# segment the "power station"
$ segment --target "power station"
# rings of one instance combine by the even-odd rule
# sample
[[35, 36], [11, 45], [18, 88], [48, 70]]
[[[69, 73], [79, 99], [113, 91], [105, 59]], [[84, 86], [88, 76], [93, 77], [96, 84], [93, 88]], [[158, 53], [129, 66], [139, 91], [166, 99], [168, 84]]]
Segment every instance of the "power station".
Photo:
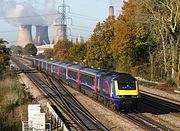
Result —
[[[17, 45], [23, 47], [29, 43], [32, 43], [36, 45], [37, 46], [41, 47], [44, 45], [52, 44], [56, 44], [59, 40], [64, 40], [68, 39], [67, 32], [67, 20], [68, 18], [66, 16], [66, 8], [68, 7], [63, 0], [63, 4], [58, 7], [58, 11], [56, 12], [58, 15], [58, 17], [52, 21], [55, 21], [50, 25], [33, 25], [27, 24], [23, 25], [23, 24], [19, 26], [19, 32], [18, 36]], [[109, 16], [107, 17], [114, 17], [114, 8], [113, 6], [109, 6]], [[53, 37], [52, 35], [52, 41], [49, 40], [48, 29], [49, 26], [53, 27], [52, 28]], [[76, 43], [80, 43], [84, 41], [82, 36], [80, 34], [76, 39]], [[35, 27], [35, 35], [33, 39], [32, 32], [32, 26]], [[53, 47], [52, 45], [51, 47]]]
[[[66, 13], [66, 8], [69, 6], [65, 5], [65, 1], [63, 0], [63, 4], [58, 7], [58, 11], [55, 12], [59, 15], [58, 16], [57, 18], [52, 21], [54, 21], [53, 24], [49, 25], [38, 25], [40, 24], [32, 25], [20, 25], [19, 29], [19, 33], [17, 43], [18, 46], [25, 47], [28, 43], [32, 43], [36, 45], [36, 46], [40, 46], [50, 44], [56, 44], [59, 40], [63, 40], [68, 39], [67, 34]], [[52, 25], [53, 30], [53, 34], [52, 38], [53, 38], [52, 42], [50, 42], [48, 32], [48, 26], [50, 26]], [[34, 26], [36, 31], [34, 40], [33, 38], [32, 33], [32, 26]]]

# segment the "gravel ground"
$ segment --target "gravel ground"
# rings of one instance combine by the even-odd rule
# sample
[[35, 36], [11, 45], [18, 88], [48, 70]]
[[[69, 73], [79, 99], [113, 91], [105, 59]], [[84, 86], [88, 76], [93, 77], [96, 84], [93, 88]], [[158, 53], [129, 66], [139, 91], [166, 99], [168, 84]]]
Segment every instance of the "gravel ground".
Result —
[[[163, 125], [165, 125], [170, 128], [176, 131], [178, 131], [180, 128], [180, 118], [172, 115], [170, 114], [172, 113], [166, 114], [157, 115], [149, 113], [144, 113], [145, 116], [149, 117], [158, 122], [162, 124]], [[162, 96], [168, 99], [168, 98], [176, 101], [180, 102], [180, 94], [174, 94], [168, 93], [164, 91], [156, 89], [146, 87], [142, 86], [140, 86], [140, 90], [148, 92], [155, 94], [159, 96]]]
[[179, 101], [180, 103], [180, 94], [174, 94], [168, 93], [164, 91], [156, 89], [149, 87], [141, 86], [140, 84], [140, 88], [139, 86], [140, 90], [148, 92], [161, 96], [174, 100]]
[[25, 90], [28, 92], [30, 92], [30, 93], [35, 99], [35, 103], [38, 103], [42, 105], [42, 106], [46, 106], [48, 101], [45, 97], [43, 93], [37, 88], [27, 76], [23, 73], [24, 74], [20, 74], [19, 79], [20, 83], [27, 85], [25, 86]]
[[180, 127], [180, 118], [178, 118], [174, 116], [173, 116], [170, 114], [156, 115], [148, 113], [144, 113], [144, 115], [152, 119], [157, 122], [162, 123], [160, 124], [164, 125], [169, 128], [174, 130], [175, 131], [179, 131]]
[[110, 110], [103, 106], [97, 102], [73, 89], [70, 87], [66, 86], [66, 87], [85, 108], [91, 113], [102, 123], [112, 131], [141, 131], [145, 130], [143, 129], [131, 122], [119, 115], [118, 115]]

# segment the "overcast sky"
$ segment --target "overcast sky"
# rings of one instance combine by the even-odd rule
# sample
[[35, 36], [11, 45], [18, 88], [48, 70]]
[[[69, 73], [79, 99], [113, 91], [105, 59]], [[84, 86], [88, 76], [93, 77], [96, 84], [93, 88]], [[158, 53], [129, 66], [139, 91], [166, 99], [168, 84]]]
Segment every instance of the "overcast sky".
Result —
[[[75, 37], [81, 34], [86, 40], [88, 39], [92, 32], [97, 22], [101, 22], [107, 18], [108, 14], [108, 9], [109, 5], [113, 5], [115, 6], [115, 10], [116, 16], [120, 13], [120, 7], [122, 6], [123, 2], [123, 0], [65, 0], [66, 4], [70, 6], [71, 13], [67, 13], [68, 18], [72, 18], [72, 26], [70, 20], [68, 21], [69, 29], [68, 34], [70, 34], [70, 29], [71, 29], [72, 38], [73, 37]], [[9, 24], [4, 20], [2, 16], [0, 16], [0, 38], [3, 38], [9, 41], [14, 44], [15, 44], [18, 36], [18, 27], [13, 26]], [[33, 5], [34, 6], [38, 8], [43, 8], [41, 4], [45, 1], [43, 0], [31, 0]], [[62, 0], [54, 0], [56, 1], [55, 6], [56, 9], [57, 7], [57, 6], [62, 4]], [[51, 41], [52, 39], [52, 27], [49, 27], [49, 35]], [[26, 1], [24, 0], [13, 0], [11, 1], [21, 2]], [[33, 37], [35, 33], [35, 28], [33, 26]], [[11, 0], [3, 0], [5, 1], [9, 1]], [[1, 3], [2, 0], [0, 0]]]

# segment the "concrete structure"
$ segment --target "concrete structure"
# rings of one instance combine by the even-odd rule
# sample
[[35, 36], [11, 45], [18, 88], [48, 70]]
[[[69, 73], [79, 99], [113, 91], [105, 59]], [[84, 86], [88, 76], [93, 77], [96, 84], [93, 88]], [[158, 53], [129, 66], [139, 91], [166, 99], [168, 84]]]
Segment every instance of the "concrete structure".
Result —
[[33, 128], [39, 130], [43, 130], [41, 131], [45, 130], [46, 126], [45, 128], [45, 113], [35, 113], [32, 118], [32, 124]]
[[109, 6], [109, 17], [114, 17], [114, 7], [113, 6]]
[[21, 113], [21, 119], [22, 127], [22, 131], [52, 131], [51, 128], [51, 124], [49, 123], [45, 123], [46, 121], [46, 117], [45, 113], [41, 113], [41, 108], [40, 104], [32, 104], [28, 105], [28, 121], [26, 117], [27, 116], [23, 116], [24, 113]]
[[17, 43], [18, 46], [25, 47], [25, 45], [27, 45], [29, 43], [33, 43], [32, 38], [32, 26], [30, 25], [22, 25], [19, 27], [19, 31]]
[[36, 26], [36, 32], [35, 41], [34, 42], [36, 46], [48, 44], [50, 44], [48, 33], [48, 26]]
[[67, 25], [63, 24], [54, 24], [53, 27], [53, 44], [55, 44], [59, 41], [57, 40], [66, 40], [67, 38]]
[[80, 35], [76, 38], [76, 44], [84, 42], [84, 38]]
[[40, 113], [40, 104], [35, 104], [33, 105], [28, 105], [28, 123], [29, 127], [33, 127], [33, 118], [35, 114]]

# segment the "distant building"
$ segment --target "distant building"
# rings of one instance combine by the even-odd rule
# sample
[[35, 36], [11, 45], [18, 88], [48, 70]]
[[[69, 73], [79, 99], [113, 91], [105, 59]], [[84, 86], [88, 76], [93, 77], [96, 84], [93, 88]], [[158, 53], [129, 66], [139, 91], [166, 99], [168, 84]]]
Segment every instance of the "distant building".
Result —
[[48, 45], [44, 45], [36, 46], [37, 50], [37, 55], [43, 53], [45, 53], [43, 52], [47, 49], [53, 49], [54, 45], [55, 44], [46, 44]]
[[76, 44], [78, 44], [84, 42], [84, 38], [80, 35], [76, 38]]

